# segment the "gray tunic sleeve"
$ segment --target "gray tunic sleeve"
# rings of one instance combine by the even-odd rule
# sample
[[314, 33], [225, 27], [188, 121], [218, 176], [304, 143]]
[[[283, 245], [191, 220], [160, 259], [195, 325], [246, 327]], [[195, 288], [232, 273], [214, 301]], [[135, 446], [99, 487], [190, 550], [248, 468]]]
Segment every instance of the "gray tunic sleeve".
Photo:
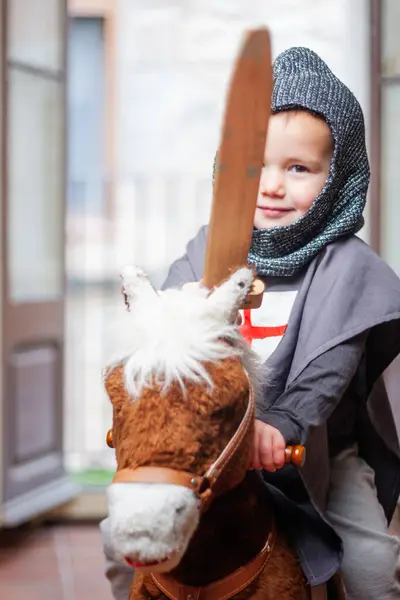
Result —
[[363, 356], [368, 335], [366, 331], [338, 345], [321, 355], [310, 363], [304, 370], [286, 389], [270, 407], [263, 406], [261, 399], [256, 408], [256, 418], [277, 428], [285, 439], [286, 443], [303, 444], [307, 442], [310, 429], [324, 424], [338, 405], [343, 397], [357, 371]]
[[206, 245], [206, 237], [207, 227], [203, 226], [196, 235], [187, 245], [185, 254], [173, 262], [171, 266], [167, 277], [162, 287], [164, 289], [175, 287], [179, 287], [188, 282], [200, 281], [202, 277], [205, 251]]

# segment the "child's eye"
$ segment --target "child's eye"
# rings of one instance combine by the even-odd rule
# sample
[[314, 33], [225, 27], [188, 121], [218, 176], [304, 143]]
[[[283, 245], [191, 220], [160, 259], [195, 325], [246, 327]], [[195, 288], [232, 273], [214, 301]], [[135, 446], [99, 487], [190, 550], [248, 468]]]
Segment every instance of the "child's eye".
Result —
[[298, 173], [303, 173], [308, 172], [308, 168], [302, 165], [292, 165], [289, 169], [290, 171]]

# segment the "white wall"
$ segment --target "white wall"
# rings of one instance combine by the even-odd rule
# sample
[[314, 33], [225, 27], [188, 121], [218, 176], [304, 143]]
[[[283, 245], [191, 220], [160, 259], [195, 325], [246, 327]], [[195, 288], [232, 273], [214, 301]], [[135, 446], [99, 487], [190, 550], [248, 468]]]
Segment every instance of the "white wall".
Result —
[[[116, 109], [117, 161], [117, 245], [114, 259], [117, 264], [131, 260], [139, 262], [150, 270], [164, 273], [168, 263], [184, 249], [185, 243], [208, 218], [211, 194], [210, 180], [213, 158], [218, 142], [227, 86], [233, 63], [244, 29], [265, 24], [270, 29], [274, 56], [286, 48], [295, 45], [306, 45], [315, 50], [357, 95], [369, 120], [369, 75], [368, 71], [369, 51], [368, 3], [364, 0], [177, 0], [117, 0], [117, 105]], [[177, 222], [172, 224], [171, 211], [175, 211]], [[141, 187], [134, 185], [140, 176]]]

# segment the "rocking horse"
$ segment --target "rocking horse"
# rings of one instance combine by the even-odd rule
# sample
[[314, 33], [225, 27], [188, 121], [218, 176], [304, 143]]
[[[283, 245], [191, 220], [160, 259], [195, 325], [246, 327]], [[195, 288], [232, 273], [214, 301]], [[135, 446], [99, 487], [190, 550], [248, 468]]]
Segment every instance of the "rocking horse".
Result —
[[[172, 289], [158, 294], [140, 269], [128, 268], [123, 277], [124, 292], [130, 309], [119, 328], [118, 353], [105, 374], [105, 386], [113, 407], [113, 426], [107, 436], [108, 445], [115, 449], [118, 468], [108, 492], [109, 514], [113, 544], [120, 557], [136, 569], [129, 599], [212, 600], [259, 598], [265, 600], [302, 600], [328, 597], [318, 590], [313, 593], [306, 582], [296, 556], [285, 540], [285, 535], [276, 525], [271, 502], [259, 473], [248, 470], [251, 458], [255, 400], [261, 367], [236, 324], [236, 315], [251, 289], [254, 275], [251, 268], [240, 268], [210, 295], [206, 289], [196, 288]], [[303, 447], [287, 447], [286, 460], [300, 467], [304, 459]]]
[[[198, 287], [155, 291], [142, 269], [130, 267], [122, 273], [124, 298], [128, 308], [117, 328], [116, 354], [105, 370], [105, 387], [113, 407], [113, 425], [107, 436], [107, 444], [116, 450], [117, 470], [108, 492], [110, 526], [114, 550], [135, 569], [129, 600], [219, 600], [238, 599], [322, 600], [328, 598], [326, 587], [310, 589], [297, 558], [274, 515], [273, 506], [260, 474], [249, 469], [253, 440], [255, 400], [259, 391], [259, 383], [265, 376], [257, 358], [240, 332], [236, 317], [240, 308], [258, 307], [263, 287], [246, 263], [268, 121], [271, 87], [269, 38], [266, 29], [249, 33], [236, 67], [228, 101], [217, 169], [204, 273], [205, 288]], [[305, 458], [304, 447], [287, 447], [286, 462], [301, 467]], [[329, 599], [342, 598], [331, 588]]]
[[[251, 289], [254, 277], [251, 268], [241, 268], [209, 296], [206, 290], [169, 290], [158, 294], [140, 269], [129, 269], [124, 275], [124, 289], [130, 309], [122, 329], [124, 339], [119, 342], [120, 354], [108, 368], [105, 385], [113, 406], [113, 427], [107, 442], [115, 448], [118, 469], [108, 492], [110, 522], [114, 545], [121, 557], [136, 569], [129, 600], [156, 598], [214, 600], [231, 597], [294, 600], [309, 599], [309, 591], [296, 557], [275, 525], [272, 509], [259, 474], [248, 470], [251, 458], [255, 396], [257, 392], [257, 360], [240, 334], [235, 316]], [[287, 462], [302, 463], [302, 447], [287, 448]]]

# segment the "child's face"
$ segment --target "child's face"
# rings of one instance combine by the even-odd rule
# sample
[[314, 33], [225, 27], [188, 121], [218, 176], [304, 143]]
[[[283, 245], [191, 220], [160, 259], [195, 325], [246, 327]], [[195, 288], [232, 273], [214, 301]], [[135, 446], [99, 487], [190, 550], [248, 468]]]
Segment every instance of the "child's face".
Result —
[[299, 219], [310, 207], [323, 188], [329, 172], [333, 148], [333, 142], [330, 129], [325, 121], [302, 111], [286, 111], [270, 116], [263, 168], [260, 181], [259, 192], [254, 221], [254, 226], [259, 229], [288, 225]]

